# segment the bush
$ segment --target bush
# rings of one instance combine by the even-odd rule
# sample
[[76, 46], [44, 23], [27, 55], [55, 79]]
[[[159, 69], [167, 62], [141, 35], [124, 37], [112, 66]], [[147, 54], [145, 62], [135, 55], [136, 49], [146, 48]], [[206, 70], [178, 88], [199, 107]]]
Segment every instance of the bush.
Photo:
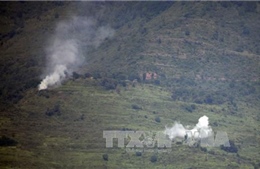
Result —
[[206, 104], [213, 104], [213, 99], [211, 95], [210, 95], [206, 96], [206, 97], [204, 101]]
[[132, 81], [136, 79], [139, 83], [141, 80], [138, 74], [139, 73], [132, 73], [128, 76], [128, 80]]
[[196, 105], [192, 104], [193, 105], [189, 105], [185, 106], [185, 110], [191, 113], [196, 109]]
[[157, 161], [157, 157], [158, 156], [155, 155], [151, 156], [150, 161], [154, 163], [155, 162]]
[[73, 72], [72, 75], [74, 79], [77, 79], [81, 77], [81, 75], [76, 72]]
[[102, 158], [103, 156], [103, 160], [108, 161], [108, 155], [107, 154], [103, 154]]
[[101, 78], [101, 74], [97, 72], [94, 72], [93, 74], [93, 78], [96, 79], [100, 79]]
[[116, 89], [117, 83], [118, 82], [112, 79], [103, 79], [101, 83], [102, 86], [107, 90], [112, 90]]
[[5, 136], [2, 136], [0, 139], [0, 146], [13, 146], [17, 145], [17, 141], [14, 140]]
[[142, 156], [142, 153], [140, 152], [136, 152], [136, 156]]
[[142, 110], [142, 107], [139, 106], [135, 104], [133, 104], [132, 107], [132, 109], [138, 110]]
[[155, 80], [154, 83], [156, 85], [160, 85], [160, 80]]
[[59, 115], [57, 116], [61, 115], [60, 109], [60, 105], [57, 103], [56, 103], [53, 108], [50, 109], [48, 108], [45, 113], [47, 116]]
[[85, 78], [90, 78], [92, 75], [89, 73], [85, 73], [84, 77], [85, 75]]
[[156, 117], [155, 120], [158, 124], [159, 123], [161, 122], [160, 117]]
[[204, 152], [207, 152], [207, 148], [205, 147], [200, 147], [200, 150]]
[[230, 147], [226, 147], [223, 145], [221, 145], [221, 149], [227, 152], [232, 153], [237, 153], [238, 151], [238, 149], [233, 140], [232, 142], [230, 139], [229, 144], [230, 142]]
[[123, 80], [124, 80], [128, 79], [127, 75], [122, 72], [117, 72], [119, 73], [113, 73], [112, 76], [114, 79]]

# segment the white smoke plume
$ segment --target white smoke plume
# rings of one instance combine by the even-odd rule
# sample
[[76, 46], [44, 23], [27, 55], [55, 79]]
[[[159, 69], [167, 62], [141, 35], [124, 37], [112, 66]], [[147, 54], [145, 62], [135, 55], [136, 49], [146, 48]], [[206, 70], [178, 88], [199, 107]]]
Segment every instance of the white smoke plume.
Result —
[[197, 139], [206, 138], [212, 135], [212, 129], [209, 125], [208, 117], [204, 115], [205, 116], [200, 117], [198, 121], [198, 122], [194, 128], [190, 129], [190, 128], [188, 125], [186, 128], [181, 124], [177, 122], [171, 127], [166, 127], [165, 131], [163, 132], [172, 140], [178, 139], [182, 139], [186, 138], [184, 137]]
[[51, 86], [59, 85], [66, 77], [71, 75], [73, 71], [75, 71], [84, 60], [83, 52], [90, 46], [98, 47], [106, 38], [111, 38], [114, 34], [114, 30], [107, 26], [98, 27], [95, 21], [87, 18], [79, 17], [73, 17], [72, 19], [58, 23], [55, 31], [55, 35], [50, 39], [50, 43], [46, 50], [47, 52], [46, 56], [47, 58], [47, 66], [46, 75], [39, 85], [38, 89], [42, 90], [46, 89]]

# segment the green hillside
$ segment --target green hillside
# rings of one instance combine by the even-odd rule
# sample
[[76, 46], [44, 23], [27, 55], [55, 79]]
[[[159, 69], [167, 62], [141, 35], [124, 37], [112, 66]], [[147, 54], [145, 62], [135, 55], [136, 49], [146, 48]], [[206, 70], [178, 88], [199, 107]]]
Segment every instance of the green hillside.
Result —
[[[260, 108], [260, 45], [260, 2], [255, 2], [0, 2], [0, 82], [0, 168], [170, 168], [255, 168], [260, 168], [260, 132]], [[187, 146], [182, 142], [172, 143], [172, 148], [167, 151], [160, 149], [138, 149], [137, 152], [123, 148], [105, 148], [104, 130], [135, 131], [163, 131], [166, 125], [179, 121], [184, 125], [195, 125], [203, 114], [207, 116], [214, 132], [223, 131], [227, 133], [234, 149], [224, 149], [220, 147]], [[93, 21], [93, 30], [84, 35], [84, 30], [73, 29], [67, 36], [83, 38], [82, 35], [94, 36], [95, 30], [101, 27], [111, 27], [115, 34], [110, 38], [105, 38], [98, 47], [92, 44], [93, 38], [85, 43], [80, 43], [80, 53], [84, 60], [62, 84], [38, 92], [38, 87], [49, 67], [46, 55], [57, 31], [58, 23], [64, 23], [74, 17]], [[114, 146], [119, 141], [114, 140]]]

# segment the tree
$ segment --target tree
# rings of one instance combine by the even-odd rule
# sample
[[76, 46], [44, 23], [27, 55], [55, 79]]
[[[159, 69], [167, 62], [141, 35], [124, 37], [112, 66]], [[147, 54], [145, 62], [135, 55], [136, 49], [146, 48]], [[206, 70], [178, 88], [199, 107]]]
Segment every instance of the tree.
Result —
[[103, 156], [103, 160], [108, 161], [108, 154], [103, 154], [102, 158]]
[[234, 141], [231, 140], [229, 141], [230, 145], [231, 146], [227, 147], [223, 145], [222, 144], [220, 148], [225, 151], [231, 153], [237, 153], [238, 151], [238, 149], [234, 142]]
[[158, 124], [159, 123], [161, 122], [160, 117], [156, 117], [155, 120]]
[[17, 141], [14, 140], [5, 136], [2, 136], [0, 139], [0, 146], [13, 146], [17, 145]]
[[142, 110], [142, 107], [135, 104], [133, 104], [132, 107], [132, 109], [138, 110]]
[[142, 156], [142, 153], [140, 152], [136, 152], [136, 156]]
[[85, 78], [90, 78], [92, 75], [89, 73], [85, 73], [84, 77], [85, 75]]
[[80, 74], [76, 73], [78, 72], [73, 72], [72, 76], [73, 76], [74, 79], [76, 79], [80, 78]]
[[158, 156], [155, 155], [151, 156], [150, 160], [153, 164], [154, 163], [157, 161], [157, 157]]

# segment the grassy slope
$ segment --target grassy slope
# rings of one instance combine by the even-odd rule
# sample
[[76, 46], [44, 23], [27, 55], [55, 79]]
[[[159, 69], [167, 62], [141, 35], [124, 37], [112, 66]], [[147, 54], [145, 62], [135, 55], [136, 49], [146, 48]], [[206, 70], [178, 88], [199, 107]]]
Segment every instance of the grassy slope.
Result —
[[[141, 3], [132, 3], [132, 8], [125, 12], [129, 7], [122, 4], [110, 4], [110, 8], [105, 8], [102, 15], [96, 16], [100, 22], [107, 19], [112, 26], [117, 28], [115, 38], [111, 41], [107, 41], [97, 50], [88, 50], [87, 59], [90, 64], [81, 72], [90, 71], [100, 71], [103, 75], [118, 72], [124, 72], [127, 76], [131, 72], [156, 71], [160, 74], [166, 74], [167, 78], [162, 80], [163, 86], [158, 86], [138, 83], [136, 87], [120, 87], [120, 95], [114, 91], [108, 91], [99, 86], [99, 80], [81, 79], [74, 81], [70, 80], [60, 87], [47, 92], [48, 98], [37, 92], [35, 88], [25, 90], [23, 98], [12, 108], [1, 112], [1, 134], [16, 139], [19, 144], [15, 147], [1, 147], [0, 151], [1, 155], [0, 166], [7, 168], [123, 168], [248, 168], [253, 168], [253, 164], [259, 164], [259, 102], [251, 94], [243, 99], [241, 95], [234, 95], [237, 106], [236, 114], [230, 113], [230, 102], [225, 102], [221, 104], [196, 104], [195, 112], [189, 113], [184, 107], [191, 105], [192, 100], [181, 99], [173, 101], [171, 97], [173, 91], [178, 89], [182, 84], [174, 82], [174, 78], [183, 77], [195, 80], [196, 75], [219, 78], [224, 77], [228, 79], [248, 82], [259, 75], [259, 48], [253, 44], [259, 42], [259, 17], [251, 12], [246, 12], [239, 15], [237, 11], [244, 11], [233, 4], [227, 9], [219, 5], [203, 5], [199, 3], [193, 5], [178, 3], [155, 14], [146, 11], [152, 11], [153, 4], [145, 9]], [[210, 153], [206, 154], [198, 148], [192, 148], [182, 145], [174, 145], [171, 152], [158, 154], [158, 160], [155, 164], [150, 162], [150, 158], [154, 153], [144, 153], [140, 158], [133, 153], [127, 153], [121, 149], [104, 149], [105, 141], [102, 137], [102, 131], [112, 129], [119, 130], [125, 128], [136, 130], [163, 130], [165, 125], [179, 119], [185, 125], [197, 123], [197, 119], [203, 115], [207, 115], [210, 119], [214, 131], [226, 131], [230, 139], [234, 140], [239, 147], [239, 155], [226, 153], [218, 148], [212, 148]], [[11, 73], [5, 73], [2, 79], [8, 84], [7, 79], [14, 80], [15, 69], [18, 77], [27, 75], [25, 71], [35, 73], [23, 78], [22, 84], [33, 76], [37, 79], [43, 66], [44, 56], [42, 44], [46, 43], [46, 36], [50, 35], [53, 31], [56, 21], [67, 18], [66, 7], [73, 11], [78, 8], [78, 4], [67, 6], [54, 5], [47, 3], [48, 9], [40, 15], [41, 20], [34, 15], [25, 19], [25, 24], [21, 33], [9, 39], [2, 39], [4, 43], [1, 47], [1, 68], [10, 62], [6, 69]], [[223, 89], [228, 92], [237, 92], [238, 88], [233, 91], [228, 88], [230, 82], [209, 81], [205, 78], [196, 82], [197, 86], [186, 85], [185, 87], [197, 90], [198, 85], [208, 92]], [[60, 104], [62, 112], [60, 116], [55, 115], [50, 117], [45, 115], [46, 108], [51, 108], [56, 104]], [[241, 35], [242, 28], [241, 24], [250, 27], [250, 35]], [[133, 103], [143, 107], [142, 111], [132, 109]], [[108, 162], [101, 159], [104, 152], [110, 156]], [[95, 9], [102, 10], [103, 3], [94, 4]], [[126, 13], [123, 21], [112, 19]], [[133, 8], [137, 11], [145, 10], [132, 17]], [[88, 15], [88, 9], [76, 12]], [[33, 65], [27, 65], [29, 59], [34, 59]], [[4, 34], [13, 28], [6, 28], [1, 32]], [[243, 42], [243, 51], [236, 49]], [[159, 116], [162, 122], [157, 123], [154, 119]], [[256, 95], [260, 92], [256, 82]], [[217, 29], [219, 33], [218, 37], [213, 36]], [[226, 20], [221, 19], [219, 15], [225, 15]], [[55, 18], [55, 13], [59, 13], [59, 18]], [[189, 35], [184, 34], [188, 29]], [[17, 84], [18, 80], [11, 83]]]
[[[19, 141], [19, 145], [15, 148], [2, 148], [2, 154], [7, 153], [2, 160], [2, 164], [9, 166], [21, 166], [21, 168], [35, 166], [44, 168], [46, 167], [63, 168], [63, 166], [80, 168], [89, 167], [101, 168], [105, 166], [112, 168], [130, 167], [135, 168], [141, 167], [143, 164], [147, 167], [165, 166], [165, 168], [173, 168], [171, 167], [184, 168], [191, 167], [206, 168], [210, 167], [225, 168], [229, 165], [236, 168], [240, 165], [241, 168], [250, 167], [252, 162], [256, 162], [256, 157], [260, 154], [251, 148], [257, 148], [256, 123], [252, 117], [242, 118], [223, 114], [226, 112], [221, 112], [222, 106], [216, 106], [198, 105], [196, 111], [192, 113], [185, 111], [182, 107], [187, 103], [179, 102], [172, 102], [169, 92], [160, 87], [140, 84], [136, 87], [121, 88], [121, 94], [111, 91], [106, 91], [98, 87], [93, 86], [93, 80], [79, 80], [75, 82], [71, 81], [59, 88], [49, 92], [49, 99], [39, 95], [35, 90], [29, 91], [26, 97], [19, 102], [19, 117], [15, 114], [11, 115], [12, 121], [3, 125], [9, 129], [3, 133], [7, 135], [13, 135]], [[206, 162], [206, 153], [197, 148], [193, 148], [183, 145], [174, 145], [171, 152], [158, 154], [158, 162], [155, 164], [151, 163], [149, 159], [153, 153], [145, 152], [142, 157], [138, 157], [133, 153], [127, 153], [122, 149], [105, 149], [103, 135], [102, 131], [112, 129], [120, 130], [124, 128], [147, 131], [152, 130], [159, 131], [164, 129], [164, 125], [170, 124], [175, 120], [179, 120], [184, 124], [196, 124], [198, 118], [204, 114], [209, 116], [211, 123], [217, 122], [218, 126], [213, 127], [213, 131], [227, 131], [229, 138], [241, 144], [239, 152], [240, 158], [233, 154], [229, 154], [222, 151], [218, 148], [211, 148], [215, 155], [209, 154]], [[61, 116], [52, 116], [50, 117], [45, 115], [46, 107], [50, 108], [58, 101], [61, 106]], [[142, 106], [143, 110], [132, 110], [132, 104], [137, 104]], [[107, 153], [110, 157], [108, 162], [103, 161], [102, 156], [103, 153]], [[156, 123], [154, 119], [158, 116], [161, 118], [161, 123]], [[246, 142], [245, 137], [250, 138], [250, 143]], [[84, 120], [79, 119], [84, 114]], [[9, 159], [13, 163], [8, 163]], [[215, 109], [213, 113], [211, 109]]]

